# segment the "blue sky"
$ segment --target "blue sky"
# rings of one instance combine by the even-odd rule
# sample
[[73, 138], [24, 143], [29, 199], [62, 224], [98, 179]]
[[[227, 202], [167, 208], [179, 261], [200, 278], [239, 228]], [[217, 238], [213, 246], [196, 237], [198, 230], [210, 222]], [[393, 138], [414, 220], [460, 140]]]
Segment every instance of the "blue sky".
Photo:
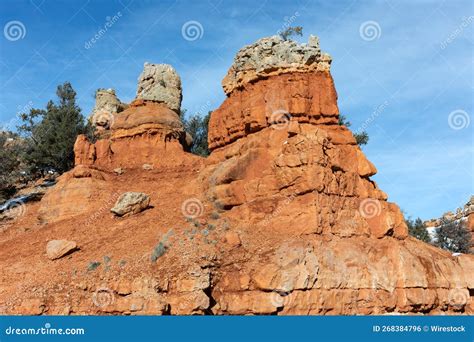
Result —
[[[238, 49], [262, 37], [274, 35], [287, 24], [303, 26], [304, 35], [299, 41], [306, 41], [310, 33], [320, 36], [322, 50], [333, 56], [332, 71], [339, 97], [339, 110], [351, 121], [353, 131], [365, 127], [371, 140], [363, 150], [378, 169], [378, 174], [372, 178], [408, 215], [425, 219], [436, 217], [465, 203], [474, 192], [473, 94], [474, 84], [473, 62], [474, 12], [472, 1], [264, 1], [161, 1], [141, 0], [95, 1], [1, 0], [0, 5], [0, 23], [4, 29], [0, 41], [0, 126], [16, 126], [16, 113], [31, 107], [43, 107], [50, 98], [54, 98], [56, 85], [69, 80], [78, 94], [79, 103], [85, 115], [89, 115], [94, 103], [94, 93], [97, 88], [114, 88], [122, 101], [129, 102], [135, 95], [138, 77], [145, 61], [172, 64], [181, 76], [183, 85], [183, 107], [189, 111], [203, 113], [218, 107], [225, 97], [220, 84]], [[183, 36], [182, 27], [191, 20], [199, 23], [198, 36]], [[95, 43], [87, 44], [107, 23], [112, 23]]]

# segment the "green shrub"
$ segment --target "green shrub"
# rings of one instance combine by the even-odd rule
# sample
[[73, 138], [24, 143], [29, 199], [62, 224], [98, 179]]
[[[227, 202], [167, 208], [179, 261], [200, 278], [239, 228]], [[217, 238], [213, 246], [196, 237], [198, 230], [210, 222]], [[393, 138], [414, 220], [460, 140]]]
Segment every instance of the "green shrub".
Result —
[[156, 262], [159, 258], [165, 254], [167, 250], [167, 246], [162, 242], [159, 242], [159, 243], [154, 249], [151, 256], [151, 260], [152, 262]]
[[[353, 133], [353, 135], [356, 141], [359, 146], [365, 145], [368, 143], [369, 139], [368, 133], [365, 131], [363, 131], [359, 133]], [[345, 116], [343, 115], [339, 115], [339, 125], [344, 126], [348, 128], [351, 126], [351, 122], [347, 120]]]
[[208, 147], [208, 126], [211, 113], [209, 110], [208, 114], [203, 117], [197, 114], [189, 117], [185, 116], [186, 111], [183, 111], [182, 115], [185, 129], [193, 138], [193, 142], [190, 148], [190, 152], [197, 155], [204, 156], [204, 157], [209, 155], [210, 151]]
[[427, 230], [425, 226], [420, 218], [418, 218], [414, 221], [410, 218], [409, 218], [405, 220], [405, 221], [407, 225], [409, 234], [414, 237], [425, 242], [430, 243], [431, 243], [431, 239]]
[[286, 41], [290, 39], [290, 37], [295, 36], [302, 36], [303, 34], [303, 28], [300, 26], [296, 26], [294, 27], [289, 27], [280, 33], [279, 34], [282, 39]]
[[90, 262], [87, 269], [88, 271], [92, 271], [98, 268], [101, 264], [101, 263], [97, 261], [93, 261], [91, 262]]
[[23, 124], [17, 128], [29, 143], [24, 158], [26, 163], [33, 172], [38, 171], [42, 172], [52, 168], [61, 173], [66, 171], [74, 166], [74, 156], [73, 149], [77, 136], [86, 132], [86, 126], [80, 109], [76, 103], [76, 93], [69, 82], [58, 86], [56, 92], [58, 99], [56, 103], [49, 101], [45, 109], [31, 109], [29, 113], [24, 113], [20, 114]]

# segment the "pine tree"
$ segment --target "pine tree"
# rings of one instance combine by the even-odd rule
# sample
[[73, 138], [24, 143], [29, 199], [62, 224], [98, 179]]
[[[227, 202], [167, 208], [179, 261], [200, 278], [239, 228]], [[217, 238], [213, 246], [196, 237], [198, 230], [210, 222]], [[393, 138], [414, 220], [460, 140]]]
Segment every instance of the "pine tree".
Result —
[[69, 82], [67, 82], [57, 87], [57, 92], [58, 102], [49, 101], [45, 110], [39, 109], [33, 109], [27, 114], [20, 114], [24, 124], [19, 127], [19, 131], [23, 133], [27, 139], [29, 143], [25, 157], [27, 163], [32, 171], [39, 171], [43, 172], [51, 168], [59, 172], [63, 172], [68, 170], [74, 166], [74, 157], [73, 148], [77, 135], [84, 133], [85, 131], [84, 119], [79, 108], [76, 103], [76, 93]]
[[21, 142], [15, 139], [19, 138], [12, 132], [2, 132], [0, 134], [0, 203], [2, 203], [14, 194], [16, 190], [15, 184], [20, 177], [19, 171], [20, 161]]
[[210, 116], [211, 112], [207, 112], [209, 113], [203, 117], [196, 114], [188, 118], [185, 118], [184, 121], [185, 130], [193, 137], [193, 144], [191, 145], [190, 152], [194, 154], [204, 156], [208, 156], [210, 153], [208, 146], [208, 128]]
[[[363, 131], [359, 133], [353, 133], [353, 135], [356, 141], [359, 146], [365, 145], [368, 143], [369, 139], [369, 137], [366, 131]], [[351, 122], [348, 121], [344, 115], [339, 115], [339, 125], [343, 125], [344, 126], [349, 127], [351, 126]]]
[[408, 228], [409, 235], [410, 235], [418, 239], [428, 243], [431, 243], [431, 239], [422, 220], [418, 218], [414, 221], [409, 218], [405, 220]]
[[471, 234], [466, 227], [465, 222], [460, 220], [456, 221], [450, 221], [444, 220], [440, 226], [437, 230], [437, 238], [436, 245], [444, 249], [448, 250], [452, 252], [461, 253], [468, 253], [472, 245], [471, 238]]

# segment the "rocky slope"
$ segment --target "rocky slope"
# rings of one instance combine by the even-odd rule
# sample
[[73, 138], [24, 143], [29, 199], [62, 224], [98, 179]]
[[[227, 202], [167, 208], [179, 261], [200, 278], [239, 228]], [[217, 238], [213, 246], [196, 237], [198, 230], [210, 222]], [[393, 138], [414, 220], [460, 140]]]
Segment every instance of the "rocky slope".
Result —
[[[300, 45], [271, 36], [240, 50], [222, 84], [228, 99], [211, 115], [209, 130], [210, 157], [204, 159], [185, 152], [186, 138], [179, 116], [180, 90], [162, 95], [163, 79], [175, 79], [174, 70], [162, 67], [144, 72], [156, 78], [142, 77], [136, 99], [126, 110], [112, 114], [112, 123], [102, 139], [93, 144], [81, 135], [75, 144], [76, 168], [63, 175], [41, 202], [26, 206], [24, 215], [3, 227], [0, 237], [0, 307], [4, 313], [35, 314], [371, 314], [401, 313], [448, 314], [473, 313], [474, 277], [474, 257], [469, 255], [456, 256], [409, 237], [398, 206], [387, 201], [387, 195], [369, 178], [377, 172], [356, 144], [351, 132], [338, 124], [337, 96], [329, 69], [330, 57], [320, 51], [318, 39], [312, 36], [308, 45]], [[149, 198], [146, 209], [137, 214], [118, 217], [109, 211], [124, 192], [145, 193]], [[46, 255], [46, 246], [51, 239], [76, 248], [53, 260]], [[155, 89], [158, 96], [143, 96], [143, 89]]]

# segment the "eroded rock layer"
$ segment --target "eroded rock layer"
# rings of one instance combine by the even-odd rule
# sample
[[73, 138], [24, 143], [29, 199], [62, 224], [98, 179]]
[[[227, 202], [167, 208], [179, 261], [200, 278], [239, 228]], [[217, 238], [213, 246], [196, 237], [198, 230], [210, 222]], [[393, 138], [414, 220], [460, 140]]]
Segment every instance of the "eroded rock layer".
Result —
[[278, 75], [286, 73], [320, 71], [329, 71], [331, 61], [331, 57], [326, 53], [321, 52], [319, 44], [319, 38], [311, 35], [308, 44], [299, 44], [292, 40], [284, 40], [278, 36], [263, 38], [253, 44], [243, 47], [237, 54], [231, 67], [222, 82], [223, 88], [227, 95], [246, 84], [273, 75]]
[[[231, 90], [221, 107], [212, 113], [209, 129], [209, 144], [214, 151], [206, 160], [182, 151], [184, 130], [177, 114], [163, 102], [138, 100], [116, 116], [107, 136], [93, 144], [81, 135], [75, 145], [76, 167], [60, 177], [56, 186], [48, 191], [39, 204], [29, 205], [24, 215], [2, 227], [0, 237], [0, 311], [11, 314], [235, 314], [473, 314], [474, 258], [471, 254], [456, 256], [408, 236], [403, 217], [397, 205], [387, 201], [387, 196], [370, 177], [376, 173], [374, 165], [365, 157], [348, 129], [338, 124], [337, 98], [329, 69], [311, 68], [306, 70], [298, 56], [291, 70], [285, 67], [275, 74], [270, 67], [247, 79], [239, 76], [238, 86]], [[125, 192], [147, 194], [147, 205], [130, 215], [118, 217], [109, 211]], [[74, 241], [81, 249], [52, 261], [45, 252], [47, 243], [52, 240]], [[306, 49], [278, 41], [270, 54], [287, 45], [290, 50], [283, 57]], [[266, 51], [269, 40], [262, 40], [251, 49]], [[282, 59], [278, 57], [275, 70], [281, 67]], [[320, 50], [313, 45], [309, 54]]]
[[101, 139], [93, 144], [89, 142], [85, 136], [80, 136], [77, 140], [74, 148], [76, 165], [88, 165], [111, 170], [118, 167], [140, 167], [144, 164], [171, 164], [175, 161], [186, 158], [183, 152], [186, 136], [182, 122], [177, 113], [169, 109], [166, 105], [150, 101], [136, 100], [130, 104], [129, 108], [114, 116], [113, 123], [107, 137], [103, 135]]
[[211, 117], [209, 124], [209, 148], [214, 149], [234, 141], [239, 138], [275, 124], [285, 126], [287, 122], [318, 124], [337, 124], [338, 118], [337, 95], [331, 75], [327, 72], [294, 73], [289, 73], [277, 76], [271, 76], [255, 83], [248, 83], [240, 89], [234, 91], [214, 113]]

